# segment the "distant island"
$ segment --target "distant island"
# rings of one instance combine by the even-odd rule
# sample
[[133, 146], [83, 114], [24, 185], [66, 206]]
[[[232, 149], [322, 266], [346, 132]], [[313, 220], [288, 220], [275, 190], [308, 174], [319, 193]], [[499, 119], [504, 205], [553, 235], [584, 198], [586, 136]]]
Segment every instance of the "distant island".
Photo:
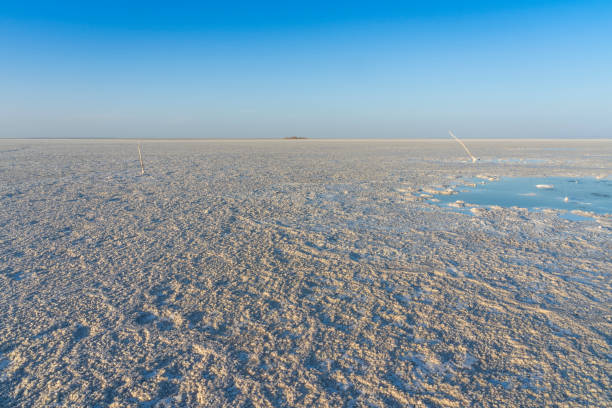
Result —
[[308, 139], [305, 137], [292, 136], [290, 137], [285, 137], [282, 139], [287, 140], [293, 140]]

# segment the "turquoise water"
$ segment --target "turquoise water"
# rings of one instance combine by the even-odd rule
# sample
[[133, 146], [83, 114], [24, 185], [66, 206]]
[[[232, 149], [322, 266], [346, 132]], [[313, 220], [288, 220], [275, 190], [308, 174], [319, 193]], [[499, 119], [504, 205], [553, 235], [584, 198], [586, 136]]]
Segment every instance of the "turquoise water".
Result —
[[[440, 204], [445, 205], [460, 200], [466, 203], [488, 206], [495, 205], [503, 207], [509, 207], [516, 206], [531, 209], [541, 209], [546, 208], [570, 211], [574, 210], [589, 211], [598, 214], [612, 214], [612, 180], [608, 179], [555, 177], [537, 178], [522, 177], [520, 178], [503, 178], [497, 181], [474, 181], [477, 186], [462, 186], [456, 187], [459, 193], [450, 195], [437, 195]], [[572, 214], [565, 218], [573, 219]]]

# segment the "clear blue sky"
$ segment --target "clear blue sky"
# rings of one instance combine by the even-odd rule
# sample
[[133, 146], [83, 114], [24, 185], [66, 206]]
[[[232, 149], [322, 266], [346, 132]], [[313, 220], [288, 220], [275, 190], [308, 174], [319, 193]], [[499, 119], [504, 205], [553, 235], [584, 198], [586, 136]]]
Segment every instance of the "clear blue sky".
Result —
[[0, 137], [285, 137], [446, 137], [450, 128], [460, 137], [612, 137], [612, 1], [391, 1], [217, 2], [213, 3], [152, 1], [0, 1]]

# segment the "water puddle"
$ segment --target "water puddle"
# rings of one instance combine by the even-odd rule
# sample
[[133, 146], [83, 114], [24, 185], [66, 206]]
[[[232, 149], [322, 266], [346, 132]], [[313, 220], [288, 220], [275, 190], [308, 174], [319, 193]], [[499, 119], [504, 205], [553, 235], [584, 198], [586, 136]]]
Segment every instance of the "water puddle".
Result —
[[550, 177], [542, 178], [517, 177], [516, 178], [503, 178], [499, 180], [473, 180], [471, 184], [454, 187], [452, 195], [446, 191], [436, 195], [433, 201], [442, 206], [447, 206], [465, 211], [470, 205], [483, 206], [520, 207], [532, 210], [547, 209], [563, 210], [562, 217], [574, 221], [586, 220], [590, 212], [597, 214], [612, 214], [612, 179], [580, 178]]

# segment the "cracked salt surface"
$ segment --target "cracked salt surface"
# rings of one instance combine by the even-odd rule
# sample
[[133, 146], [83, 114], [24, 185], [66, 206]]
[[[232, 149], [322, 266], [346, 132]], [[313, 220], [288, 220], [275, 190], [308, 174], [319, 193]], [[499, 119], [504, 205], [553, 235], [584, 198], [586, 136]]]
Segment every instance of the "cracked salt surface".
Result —
[[[406, 406], [427, 407], [486, 406], [610, 406], [612, 230], [599, 215], [597, 222], [573, 223], [559, 218], [556, 212], [497, 207], [481, 208], [469, 217], [436, 206], [419, 194], [443, 190], [484, 173], [489, 181], [505, 177], [584, 177], [611, 172], [612, 142], [475, 141], [469, 146], [483, 161], [466, 164], [454, 141], [190, 141], [146, 141], [141, 145], [147, 174], [141, 178], [136, 144], [128, 141], [3, 141], [0, 149], [0, 406], [99, 406], [122, 407], [189, 406]], [[486, 157], [518, 157], [546, 160], [541, 164], [494, 162]]]

